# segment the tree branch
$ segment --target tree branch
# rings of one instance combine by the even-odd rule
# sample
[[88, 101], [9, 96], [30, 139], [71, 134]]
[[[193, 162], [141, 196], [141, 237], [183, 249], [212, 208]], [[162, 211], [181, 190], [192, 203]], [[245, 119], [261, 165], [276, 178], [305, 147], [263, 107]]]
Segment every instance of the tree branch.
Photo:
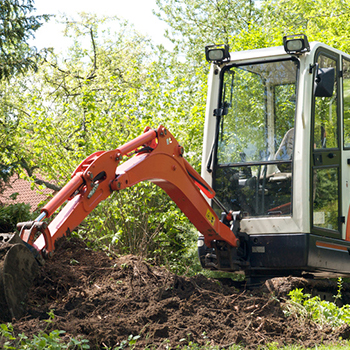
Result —
[[58, 191], [62, 189], [62, 187], [43, 180], [41, 180], [37, 178], [35, 178], [34, 181], [35, 184], [41, 185], [45, 185], [46, 187], [55, 191]]
[[37, 166], [30, 167], [27, 162], [23, 157], [20, 161], [20, 164], [30, 177], [34, 178], [34, 183], [40, 185], [45, 185], [46, 187], [55, 191], [59, 191], [62, 187], [56, 185], [47, 181], [43, 180], [37, 178], [33, 173], [34, 170], [40, 168]]

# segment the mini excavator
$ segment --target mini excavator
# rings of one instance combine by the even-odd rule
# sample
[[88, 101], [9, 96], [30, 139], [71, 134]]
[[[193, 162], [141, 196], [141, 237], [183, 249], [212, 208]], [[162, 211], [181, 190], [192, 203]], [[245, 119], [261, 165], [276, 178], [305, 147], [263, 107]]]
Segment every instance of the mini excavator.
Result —
[[[350, 276], [350, 55], [318, 42], [309, 43], [305, 34], [284, 36], [283, 46], [230, 53], [227, 45], [211, 45], [206, 47], [206, 57], [211, 66], [209, 74], [207, 104], [204, 131], [201, 176], [183, 157], [184, 149], [163, 125], [155, 129], [147, 128], [141, 136], [112, 151], [98, 151], [88, 157], [77, 167], [68, 183], [42, 208], [37, 220], [17, 224], [18, 233], [0, 234], [0, 311], [3, 320], [20, 317], [23, 311], [21, 303], [37, 273], [39, 264], [53, 253], [56, 240], [72, 232], [94, 208], [114, 191], [119, 191], [143, 181], [151, 181], [164, 190], [199, 231], [198, 248], [199, 259], [203, 268], [233, 272], [242, 272], [251, 280], [262, 280], [278, 276], [302, 276], [306, 274], [323, 277]], [[64, 206], [49, 224], [45, 222], [64, 204]]]

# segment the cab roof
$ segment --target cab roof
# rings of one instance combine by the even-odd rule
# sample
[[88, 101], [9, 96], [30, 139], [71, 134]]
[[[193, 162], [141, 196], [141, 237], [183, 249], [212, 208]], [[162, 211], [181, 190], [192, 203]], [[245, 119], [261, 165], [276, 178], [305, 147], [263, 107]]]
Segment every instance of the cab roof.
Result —
[[[233, 61], [237, 63], [242, 62], [246, 62], [259, 60], [261, 61], [275, 59], [280, 59], [292, 57], [293, 55], [286, 53], [283, 46], [277, 46], [275, 47], [264, 48], [258, 49], [246, 50], [244, 51], [230, 52], [230, 60], [225, 64], [228, 64]], [[310, 51], [300, 56], [312, 54], [317, 48], [322, 47], [326, 48], [339, 54], [345, 56], [350, 60], [350, 55], [347, 54], [339, 50], [333, 48], [325, 44], [316, 41], [310, 43]]]

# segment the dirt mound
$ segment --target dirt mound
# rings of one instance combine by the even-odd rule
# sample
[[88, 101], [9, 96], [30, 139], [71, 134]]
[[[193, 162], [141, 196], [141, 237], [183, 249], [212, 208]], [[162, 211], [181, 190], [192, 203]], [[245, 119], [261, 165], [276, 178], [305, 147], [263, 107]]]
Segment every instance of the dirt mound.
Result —
[[[63, 240], [53, 256], [41, 270], [41, 275], [30, 292], [27, 308], [28, 314], [22, 319], [14, 322], [14, 327], [17, 332], [23, 332], [28, 336], [44, 329], [48, 332], [55, 329], [64, 330], [68, 336], [81, 337], [90, 341], [90, 346], [97, 349], [113, 347], [132, 336], [140, 335], [135, 349], [144, 349], [147, 345], [154, 344], [156, 348], [162, 349], [184, 345], [191, 341], [202, 345], [209, 344], [223, 347], [239, 343], [249, 348], [273, 342], [281, 344], [302, 344], [306, 346], [330, 342], [337, 342], [341, 336], [345, 339], [349, 334], [348, 326], [338, 330], [319, 327], [311, 323], [302, 324], [294, 317], [285, 317], [282, 311], [280, 299], [266, 289], [248, 290], [236, 288], [228, 283], [215, 281], [200, 275], [190, 278], [175, 275], [163, 268], [151, 266], [134, 256], [110, 257], [103, 253], [90, 250], [82, 241], [73, 238], [69, 240]], [[55, 318], [51, 324], [46, 322], [49, 310], [54, 310]]]

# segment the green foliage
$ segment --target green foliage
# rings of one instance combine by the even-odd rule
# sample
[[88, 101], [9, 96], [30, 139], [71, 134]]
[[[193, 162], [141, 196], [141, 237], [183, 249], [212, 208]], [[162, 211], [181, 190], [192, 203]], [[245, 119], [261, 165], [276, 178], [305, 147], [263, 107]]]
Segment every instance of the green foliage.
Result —
[[3, 349], [8, 350], [12, 349], [15, 350], [44, 350], [49, 349], [53, 350], [70, 349], [90, 349], [87, 339], [80, 340], [73, 338], [70, 339], [68, 343], [64, 342], [61, 337], [65, 334], [65, 331], [54, 330], [47, 334], [43, 331], [39, 332], [38, 335], [34, 335], [32, 339], [30, 339], [23, 333], [21, 333], [16, 336], [12, 325], [10, 323], [6, 324], [0, 324], [0, 343]]
[[45, 15], [41, 16], [35, 16], [30, 14], [35, 10], [33, 0], [25, 0], [21, 1], [13, 0], [2, 0], [0, 6], [0, 79], [7, 79], [16, 74], [25, 72], [29, 69], [37, 69], [36, 58], [37, 54], [34, 48], [30, 47], [27, 42], [29, 38], [34, 36], [35, 31], [41, 27], [43, 21], [48, 20], [49, 16]]
[[16, 224], [19, 222], [23, 222], [31, 219], [32, 216], [30, 210], [30, 205], [22, 203], [16, 203], [18, 204], [13, 204], [2, 206], [0, 206], [0, 232], [4, 233], [9, 232], [14, 232], [16, 228]]
[[263, 19], [264, 29], [269, 35], [277, 40], [286, 34], [290, 34], [303, 33], [307, 35], [310, 41], [318, 41], [323, 42], [338, 49], [349, 52], [350, 46], [349, 36], [347, 34], [349, 30], [349, 4], [343, 0], [335, 0], [331, 1], [319, 0], [317, 2], [309, 0], [306, 1], [302, 0], [267, 0], [262, 3], [262, 10], [264, 13], [264, 21]]
[[78, 233], [80, 237], [89, 237], [96, 247], [111, 247], [120, 254], [133, 254], [141, 256], [157, 264], [166, 264], [170, 269], [183, 272], [186, 258], [196, 246], [197, 233], [184, 215], [161, 189], [150, 183], [144, 183], [114, 194], [105, 201], [101, 203], [79, 228]]
[[134, 335], [129, 335], [127, 340], [123, 340], [120, 344], [113, 348], [113, 350], [130, 349], [130, 350], [134, 349], [135, 345], [136, 345], [137, 341], [140, 337], [139, 335], [133, 336]]
[[[309, 294], [304, 294], [302, 289], [297, 288], [289, 293], [291, 299], [286, 303], [285, 315], [296, 314], [305, 319], [310, 319], [322, 325], [330, 325], [333, 327], [338, 327], [345, 323], [350, 324], [350, 305], [346, 304], [341, 307], [338, 307], [335, 302], [323, 300], [318, 296], [313, 297]], [[337, 300], [341, 298], [342, 282], [340, 278], [338, 286], [338, 292], [334, 299]]]
[[[37, 166], [46, 174], [47, 179], [62, 185], [67, 182], [71, 173], [82, 160], [95, 151], [113, 149], [141, 134], [145, 126], [141, 117], [151, 112], [147, 108], [147, 98], [143, 97], [143, 82], [147, 77], [146, 68], [148, 63], [147, 52], [149, 43], [145, 38], [128, 28], [127, 23], [119, 21], [115, 18], [98, 18], [92, 15], [82, 14], [82, 19], [75, 21], [67, 20], [67, 34], [72, 38], [73, 44], [63, 62], [61, 58], [52, 52], [47, 52], [39, 73], [32, 77], [32, 81], [21, 100], [16, 101], [26, 113], [22, 114], [20, 127], [23, 131], [20, 137], [31, 154], [25, 156], [27, 168], [32, 169]], [[120, 25], [119, 33], [109, 33], [106, 27], [111, 20]]]
[[[202, 0], [185, 0], [181, 1], [173, 0], [156, 0], [160, 10], [158, 14], [173, 30], [167, 35], [176, 45], [179, 50], [189, 55], [198, 56], [203, 56], [204, 46], [213, 43], [225, 43], [234, 45], [234, 38], [241, 36], [243, 32], [247, 37], [250, 32], [261, 24], [261, 16], [259, 7], [252, 1], [230, 0], [222, 0], [214, 2]], [[251, 42], [250, 49], [255, 45]]]
[[[61, 330], [54, 330], [49, 333], [46, 333], [46, 329], [40, 332], [31, 339], [30, 339], [23, 333], [18, 334], [17, 337], [14, 333], [13, 324], [10, 323], [6, 324], [0, 324], [0, 343], [4, 349], [29, 350], [31, 349], [36, 350], [41, 350], [50, 349], [54, 350], [69, 349], [81, 350], [82, 349], [90, 349], [87, 339], [80, 339], [70, 338], [69, 342], [64, 342], [62, 339], [63, 334], [66, 338], [65, 331]], [[45, 320], [48, 324], [53, 323], [55, 317], [53, 309], [48, 312], [49, 319]]]
[[7, 93], [13, 94], [12, 87], [8, 89], [11, 79], [20, 74], [22, 75], [29, 70], [37, 70], [38, 55], [35, 49], [29, 46], [27, 42], [29, 38], [34, 36], [35, 31], [41, 26], [43, 21], [47, 20], [49, 16], [35, 16], [30, 14], [34, 11], [34, 0], [25, 0], [21, 1], [13, 0], [3, 0], [0, 4], [0, 93], [1, 100], [0, 111], [0, 137], [2, 141], [0, 147], [0, 192], [9, 178], [18, 168], [19, 159], [13, 155], [21, 146], [15, 141], [18, 130], [18, 110], [8, 107], [13, 104]]

